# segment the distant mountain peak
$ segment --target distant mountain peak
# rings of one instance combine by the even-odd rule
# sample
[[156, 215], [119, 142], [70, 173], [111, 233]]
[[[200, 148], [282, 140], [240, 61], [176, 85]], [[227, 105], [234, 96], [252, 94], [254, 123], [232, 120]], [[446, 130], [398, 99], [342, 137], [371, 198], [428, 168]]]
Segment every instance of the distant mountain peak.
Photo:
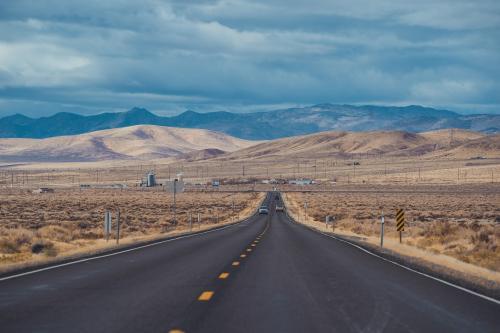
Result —
[[138, 107], [133, 107], [133, 108], [123, 113], [130, 115], [154, 115], [153, 113], [148, 110], [144, 108]]

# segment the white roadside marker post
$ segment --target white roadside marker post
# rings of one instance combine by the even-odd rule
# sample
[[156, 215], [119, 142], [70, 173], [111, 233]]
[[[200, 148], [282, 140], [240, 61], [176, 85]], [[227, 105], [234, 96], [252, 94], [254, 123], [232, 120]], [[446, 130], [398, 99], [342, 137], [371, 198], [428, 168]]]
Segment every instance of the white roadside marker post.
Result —
[[189, 219], [190, 233], [192, 230], [192, 214], [190, 211], [189, 215]]
[[383, 247], [384, 230], [384, 225], [385, 221], [383, 212], [382, 210], [381, 221], [381, 235], [380, 246]]
[[116, 232], [116, 244], [119, 244], [120, 234], [120, 211], [118, 208], [117, 213], [117, 224], [116, 229], [117, 227]]
[[307, 212], [307, 200], [304, 204], [304, 223], [308, 222], [307, 221], [307, 216], [306, 218]]

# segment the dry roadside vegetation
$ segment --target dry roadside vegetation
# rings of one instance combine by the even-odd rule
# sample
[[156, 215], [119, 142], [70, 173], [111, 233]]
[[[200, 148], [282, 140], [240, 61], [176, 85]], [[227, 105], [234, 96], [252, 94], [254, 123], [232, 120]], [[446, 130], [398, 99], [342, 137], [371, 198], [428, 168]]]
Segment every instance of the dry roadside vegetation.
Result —
[[[425, 253], [424, 258], [432, 260], [433, 256], [439, 257], [439, 261], [444, 261], [442, 255], [456, 259], [461, 262], [490, 270], [498, 277], [500, 269], [500, 194], [497, 187], [484, 185], [482, 191], [461, 193], [459, 187], [440, 192], [384, 192], [382, 187], [379, 192], [348, 192], [312, 193], [298, 192], [285, 194], [290, 212], [300, 221], [304, 222], [304, 202], [307, 202], [306, 222], [324, 230], [325, 215], [335, 216], [334, 232], [342, 235], [358, 237], [364, 241], [378, 245], [380, 237], [380, 214], [383, 209], [385, 216], [385, 246], [393, 250], [409, 255], [413, 255]], [[407, 223], [403, 236], [403, 245], [398, 245], [399, 239], [395, 224], [396, 208], [404, 208]], [[450, 267], [461, 270], [456, 260], [449, 260]]]
[[[65, 256], [97, 251], [115, 244], [115, 231], [116, 211], [120, 208], [121, 220], [121, 244], [125, 244], [181, 232], [189, 231], [189, 216], [191, 212], [195, 230], [234, 221], [251, 215], [263, 198], [264, 193], [232, 193], [204, 192], [197, 193], [187, 192], [177, 195], [177, 225], [173, 219], [172, 194], [158, 191], [121, 190], [58, 190], [54, 193], [34, 194], [28, 191], [17, 191], [1, 190], [0, 195], [0, 270], [18, 266], [27, 263], [42, 262]], [[103, 230], [104, 214], [106, 210], [112, 211], [113, 231], [109, 243], [103, 239]], [[200, 225], [196, 222], [200, 213]]]

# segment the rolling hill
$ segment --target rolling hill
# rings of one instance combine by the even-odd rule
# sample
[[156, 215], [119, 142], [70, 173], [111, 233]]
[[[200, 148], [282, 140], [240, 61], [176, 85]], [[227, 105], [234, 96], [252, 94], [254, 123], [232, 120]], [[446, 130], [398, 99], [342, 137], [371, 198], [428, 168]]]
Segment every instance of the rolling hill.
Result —
[[397, 107], [383, 106], [364, 106], [319, 104], [309, 107], [293, 108], [263, 112], [243, 113], [220, 112], [200, 113], [188, 111], [174, 117], [164, 117], [158, 116], [142, 108], [134, 108], [129, 111], [120, 113], [105, 113], [89, 116], [85, 116], [69, 113], [59, 113], [52, 116], [35, 119], [17, 114], [0, 119], [0, 138], [45, 138], [66, 135], [72, 135], [107, 129], [125, 127], [143, 124], [187, 128], [200, 128], [218, 131], [240, 138], [255, 140], [266, 140], [314, 133], [324, 131], [367, 131], [398, 130], [412, 132], [423, 132], [448, 128], [466, 129], [486, 133], [500, 133], [500, 115], [461, 115], [454, 112], [418, 106]]
[[347, 158], [359, 156], [412, 156], [437, 157], [470, 158], [479, 156], [500, 158], [500, 135], [486, 135], [475, 132], [454, 129], [451, 136], [449, 130], [444, 130], [420, 133], [414, 133], [401, 131], [349, 132], [339, 132], [333, 131], [301, 136], [279, 139], [258, 144], [218, 157], [219, 159], [232, 160], [246, 160], [279, 161], [292, 160], [296, 158]]
[[124, 128], [105, 130], [72, 136], [65, 136], [43, 139], [0, 139], [0, 162], [81, 162], [111, 160], [132, 160], [136, 159], [149, 160], [159, 158], [175, 157], [179, 158], [194, 159], [213, 157], [225, 152], [231, 152], [255, 144], [255, 142], [235, 138], [225, 134], [208, 130], [175, 128], [149, 125], [139, 125]]

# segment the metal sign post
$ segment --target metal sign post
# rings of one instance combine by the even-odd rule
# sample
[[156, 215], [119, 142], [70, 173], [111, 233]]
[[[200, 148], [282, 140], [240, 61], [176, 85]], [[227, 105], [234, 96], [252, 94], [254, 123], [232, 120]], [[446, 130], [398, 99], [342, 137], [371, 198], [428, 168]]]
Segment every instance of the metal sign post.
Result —
[[109, 238], [111, 230], [111, 213], [110, 211], [106, 211], [105, 213], [104, 230], [106, 241], [109, 241]]
[[189, 215], [189, 219], [190, 231], [192, 231], [192, 214], [190, 211]]
[[173, 193], [173, 221], [175, 226], [177, 221], [176, 218], [176, 196], [177, 192], [183, 192], [184, 190], [184, 183], [183, 181], [178, 179], [179, 178], [175, 178], [175, 179], [166, 183], [166, 188], [169, 192]]
[[200, 229], [201, 227], [201, 223], [200, 214], [198, 211], [198, 225]]

